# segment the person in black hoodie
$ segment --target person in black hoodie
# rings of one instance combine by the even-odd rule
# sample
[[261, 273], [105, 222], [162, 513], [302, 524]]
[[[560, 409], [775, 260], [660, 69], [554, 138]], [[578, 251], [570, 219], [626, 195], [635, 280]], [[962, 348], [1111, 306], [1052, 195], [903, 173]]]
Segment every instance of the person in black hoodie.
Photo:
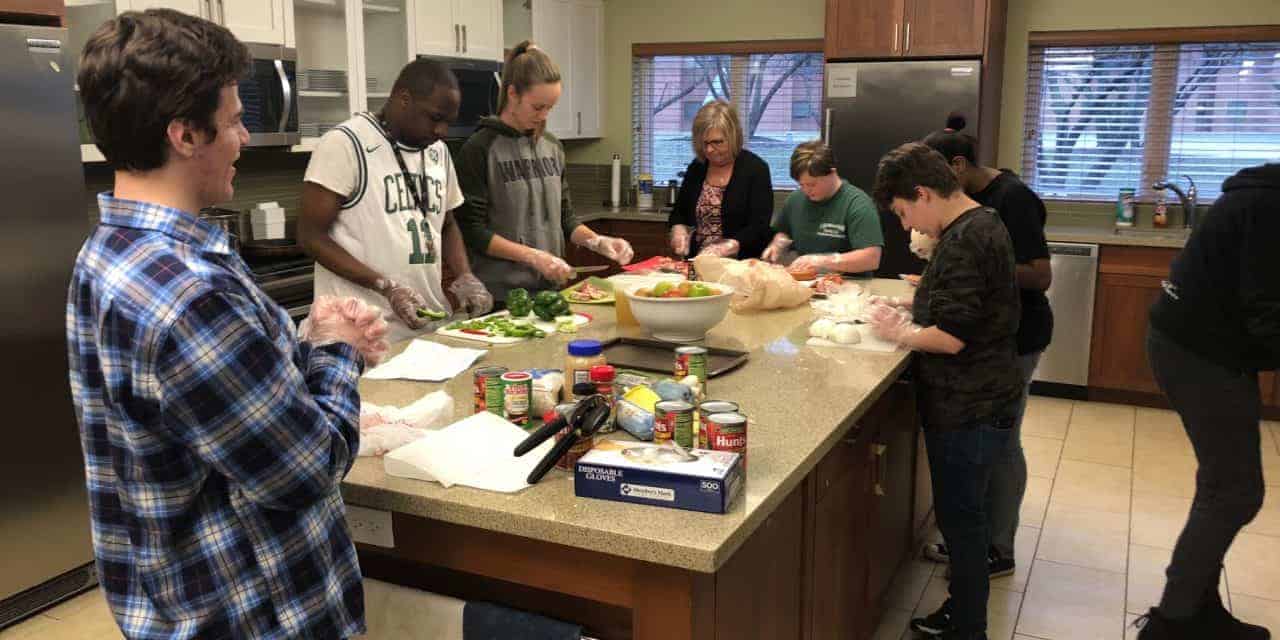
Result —
[[1260, 453], [1260, 395], [1258, 372], [1280, 367], [1280, 256], [1276, 240], [1280, 235], [1280, 163], [1244, 169], [1223, 183], [1223, 192], [1173, 263], [1163, 294], [1151, 308], [1147, 345], [1150, 364], [1161, 389], [1181, 418], [1197, 457], [1196, 492], [1189, 518], [1175, 546], [1161, 603], [1140, 620], [1139, 640], [1223, 638], [1265, 640], [1271, 636], [1266, 629], [1239, 621], [1224, 609], [1218, 591], [1222, 561], [1236, 534], [1258, 514], [1264, 501], [1264, 485]]

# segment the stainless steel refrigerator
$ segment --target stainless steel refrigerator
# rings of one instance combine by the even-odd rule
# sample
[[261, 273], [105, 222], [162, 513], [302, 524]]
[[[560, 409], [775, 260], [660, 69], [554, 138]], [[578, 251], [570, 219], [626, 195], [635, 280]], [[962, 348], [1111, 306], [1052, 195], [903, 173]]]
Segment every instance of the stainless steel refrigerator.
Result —
[[[940, 61], [868, 62], [831, 63], [826, 65], [826, 92], [824, 138], [834, 150], [840, 175], [871, 194], [879, 159], [887, 152], [906, 142], [920, 139], [944, 126], [949, 112], [962, 112], [968, 121], [965, 131], [977, 137], [980, 129], [979, 110], [981, 68], [979, 60], [944, 60]], [[920, 273], [924, 264], [908, 251], [909, 236], [892, 212], [880, 211], [886, 244], [877, 276], [894, 277], [902, 273]]]
[[75, 258], [88, 230], [71, 65], [64, 48], [66, 29], [0, 25], [0, 354], [7, 360], [0, 370], [0, 406], [6, 411], [0, 438], [0, 627], [95, 583], [83, 460], [69, 388], [65, 326], [67, 287]]

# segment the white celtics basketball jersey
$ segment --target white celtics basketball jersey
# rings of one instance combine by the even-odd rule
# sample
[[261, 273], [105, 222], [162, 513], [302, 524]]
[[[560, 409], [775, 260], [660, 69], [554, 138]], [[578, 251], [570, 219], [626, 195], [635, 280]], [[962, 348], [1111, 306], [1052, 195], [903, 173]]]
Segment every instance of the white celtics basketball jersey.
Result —
[[[379, 273], [419, 292], [432, 309], [452, 311], [442, 289], [441, 234], [445, 213], [463, 204], [463, 197], [449, 151], [442, 140], [422, 150], [396, 143], [408, 173], [402, 170], [389, 138], [374, 114], [359, 113], [324, 135], [313, 152], [304, 179], [345, 197], [330, 236], [350, 254]], [[415, 333], [394, 316], [381, 294], [343, 279], [317, 263], [315, 270], [315, 295], [356, 296], [382, 308], [390, 327], [389, 338], [393, 341], [411, 337]], [[413, 194], [414, 185], [423, 203], [418, 207]]]

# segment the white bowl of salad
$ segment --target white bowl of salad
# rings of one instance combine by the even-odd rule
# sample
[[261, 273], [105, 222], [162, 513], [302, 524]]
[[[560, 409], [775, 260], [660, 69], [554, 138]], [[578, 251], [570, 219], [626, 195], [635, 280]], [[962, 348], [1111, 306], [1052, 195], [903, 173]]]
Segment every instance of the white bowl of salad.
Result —
[[698, 281], [675, 282], [663, 281], [648, 286], [644, 285], [630, 287], [623, 290], [637, 322], [650, 331], [656, 339], [674, 342], [691, 342], [703, 339], [708, 331], [722, 321], [727, 313], [734, 289], [724, 284]]

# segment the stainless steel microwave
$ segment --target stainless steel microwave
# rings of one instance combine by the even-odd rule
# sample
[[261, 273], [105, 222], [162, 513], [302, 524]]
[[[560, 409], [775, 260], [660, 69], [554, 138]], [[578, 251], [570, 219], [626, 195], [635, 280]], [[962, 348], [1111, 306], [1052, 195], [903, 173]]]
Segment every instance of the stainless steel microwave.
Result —
[[297, 50], [277, 45], [246, 43], [253, 58], [251, 72], [239, 82], [239, 95], [244, 108], [243, 122], [250, 134], [249, 146], [286, 146], [300, 143], [297, 91]]
[[439, 56], [418, 56], [421, 58], [435, 60], [445, 65], [453, 72], [459, 83], [461, 94], [461, 102], [458, 119], [449, 129], [448, 137], [453, 139], [466, 138], [475, 132], [481, 119], [490, 115], [496, 115], [501, 81], [502, 63], [495, 61], [458, 58]]

